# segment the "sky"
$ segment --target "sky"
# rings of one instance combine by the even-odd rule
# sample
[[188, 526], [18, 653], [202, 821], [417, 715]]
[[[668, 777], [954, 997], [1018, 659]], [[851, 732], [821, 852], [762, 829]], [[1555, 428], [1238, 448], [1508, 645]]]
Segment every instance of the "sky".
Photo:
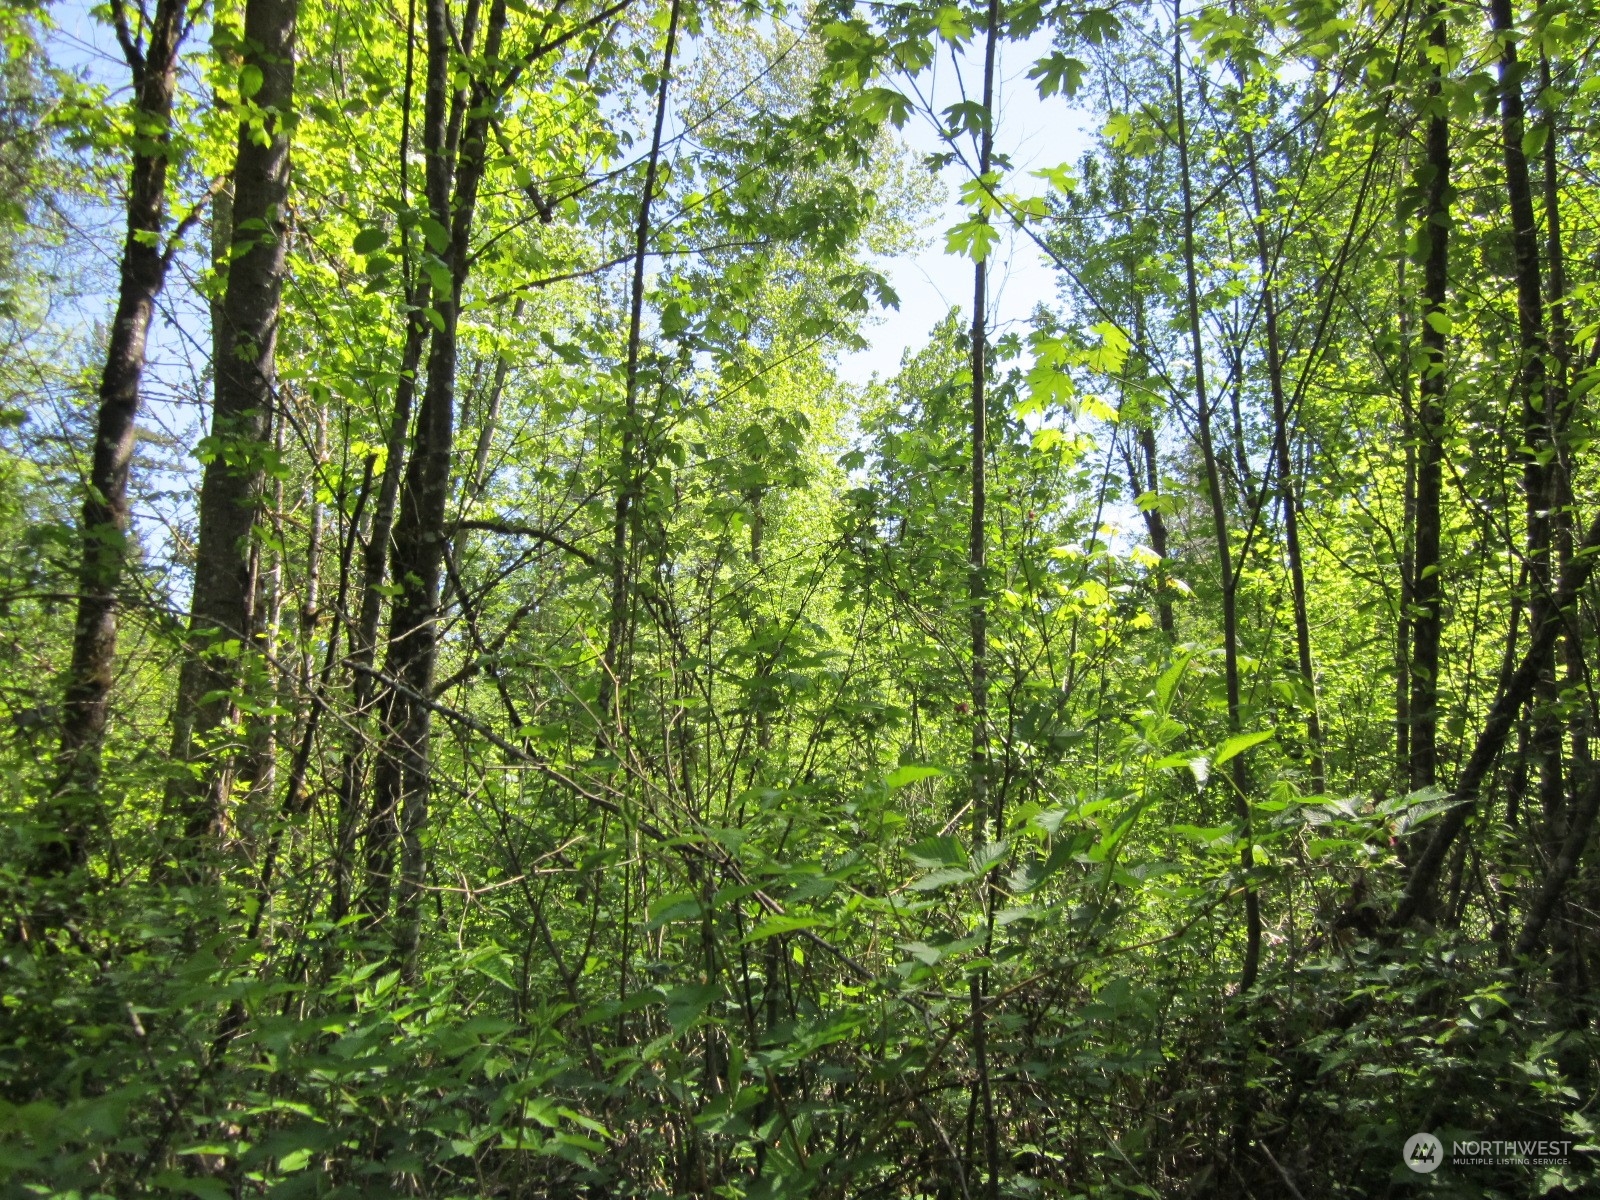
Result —
[[[930, 331], [954, 305], [970, 313], [974, 266], [969, 258], [944, 253], [944, 231], [965, 218], [956, 201], [967, 171], [958, 164], [942, 171], [946, 202], [932, 215], [919, 252], [878, 260], [900, 300], [899, 311], [887, 310], [862, 332], [870, 347], [839, 359], [840, 375], [855, 384], [895, 374], [905, 351], [922, 345]], [[1030, 171], [1078, 160], [1094, 136], [1086, 114], [1060, 95], [1042, 101], [1026, 72], [1050, 48], [1048, 32], [1026, 41], [1001, 46], [998, 62], [996, 152], [1011, 156], [1012, 172], [1007, 189], [1030, 194], [1044, 190], [1044, 181], [1029, 178]], [[1055, 273], [1026, 234], [1007, 228], [990, 258], [991, 336], [1022, 328], [1037, 305], [1053, 303], [1058, 293]], [[947, 52], [932, 76], [931, 105], [937, 111], [960, 98], [959, 69], [970, 95], [981, 91], [981, 45], [969, 45], [954, 65]], [[928, 114], [915, 112], [900, 133], [909, 150], [921, 157], [947, 149]]]

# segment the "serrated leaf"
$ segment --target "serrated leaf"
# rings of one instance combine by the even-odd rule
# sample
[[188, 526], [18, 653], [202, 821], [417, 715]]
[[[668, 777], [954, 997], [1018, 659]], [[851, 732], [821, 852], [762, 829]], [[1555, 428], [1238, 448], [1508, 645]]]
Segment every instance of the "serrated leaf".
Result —
[[986, 220], [973, 219], [953, 227], [946, 232], [946, 253], [968, 256], [976, 263], [987, 259], [999, 237], [998, 230]]
[[890, 772], [886, 778], [886, 784], [892, 792], [920, 780], [945, 776], [946, 772], [943, 768], [927, 765], [905, 764]]
[[920, 892], [936, 890], [943, 887], [966, 882], [976, 878], [973, 872], [960, 868], [951, 867], [933, 871], [909, 884], [911, 890]]
[[752, 943], [774, 936], [778, 936], [816, 927], [822, 923], [820, 919], [789, 914], [771, 916], [743, 939], [744, 943]]
[[1259, 744], [1272, 739], [1275, 735], [1273, 731], [1259, 731], [1255, 732], [1239, 734], [1229, 737], [1219, 746], [1211, 761], [1213, 766], [1220, 766], [1240, 754]]
[[712, 1002], [721, 996], [721, 988], [714, 985], [683, 985], [665, 991], [667, 1019], [675, 1033], [681, 1033], [696, 1024]]
[[1053, 52], [1038, 60], [1028, 72], [1028, 79], [1036, 81], [1039, 97], [1044, 98], [1060, 93], [1069, 98], [1074, 97], [1080, 89], [1087, 70], [1083, 62], [1058, 50]]
[[922, 840], [909, 848], [908, 855], [916, 865], [930, 868], [966, 866], [969, 856], [964, 846], [955, 838], [948, 836], [939, 836]]

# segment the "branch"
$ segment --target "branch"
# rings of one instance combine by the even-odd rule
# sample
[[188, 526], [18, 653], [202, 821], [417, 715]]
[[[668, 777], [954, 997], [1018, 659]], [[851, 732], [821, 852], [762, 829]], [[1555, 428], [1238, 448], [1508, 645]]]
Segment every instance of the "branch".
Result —
[[184, 235], [192, 228], [206, 208], [225, 187], [229, 179], [228, 173], [215, 178], [204, 194], [181, 220], [174, 229], [162, 254], [161, 262], [163, 273], [168, 268]]
[[525, 537], [556, 547], [578, 558], [589, 566], [598, 568], [600, 564], [595, 556], [556, 534], [539, 528], [518, 523], [486, 520], [463, 520], [456, 523], [455, 530], [481, 531], [509, 536]]
[[138, 47], [129, 28], [124, 0], [111, 0], [110, 7], [117, 39], [128, 65], [135, 75], [136, 80], [141, 79], [146, 65], [145, 57]]

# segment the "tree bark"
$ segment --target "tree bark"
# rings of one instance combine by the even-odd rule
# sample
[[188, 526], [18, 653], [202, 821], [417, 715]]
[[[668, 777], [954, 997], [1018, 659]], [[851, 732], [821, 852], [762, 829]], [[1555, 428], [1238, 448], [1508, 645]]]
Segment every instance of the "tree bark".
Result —
[[[990, 768], [986, 532], [987, 374], [987, 259], [981, 256], [974, 262], [973, 307], [970, 331], [970, 491], [968, 581], [972, 727], [970, 755], [973, 839], [976, 847], [1004, 835], [1004, 814], [997, 798], [990, 797]], [[973, 1100], [981, 1119], [987, 1172], [986, 1195], [992, 1200], [999, 1197], [1001, 1166], [988, 1056], [986, 1009], [987, 973], [979, 971], [971, 977], [971, 1040], [975, 1071]], [[996, 57], [1000, 22], [999, 0], [989, 0], [987, 9], [982, 94], [983, 125], [979, 137], [978, 174], [981, 186], [989, 189], [994, 147]], [[992, 938], [995, 897], [992, 876], [984, 881], [984, 908]]]
[[[395, 513], [427, 327], [423, 311], [431, 301], [430, 284], [410, 259], [410, 239], [402, 229], [402, 253], [406, 262], [405, 333], [371, 525], [363, 547], [359, 609], [356, 620], [349, 625], [352, 698], [341, 761], [337, 792], [329, 917], [336, 925], [351, 911], [357, 841], [362, 831], [361, 799], [370, 739], [368, 727], [375, 687], [373, 671], [383, 609], [383, 587], [388, 567]], [[416, 0], [409, 0], [407, 13], [405, 62], [398, 155], [398, 189], [403, 203], [409, 200], [410, 153], [414, 87]], [[357, 533], [375, 459], [369, 458], [351, 534]], [[318, 711], [314, 713], [299, 755], [308, 757]]]
[[601, 725], [601, 743], [619, 740], [623, 724], [622, 699], [626, 669], [624, 661], [630, 610], [629, 561], [631, 550], [632, 509], [639, 486], [637, 452], [638, 400], [646, 260], [650, 230], [650, 215], [659, 175], [659, 162], [680, 13], [679, 0], [672, 0], [661, 70], [658, 81], [652, 141], [636, 223], [623, 417], [621, 432], [617, 490], [611, 533], [608, 631], [597, 692], [596, 719]]
[[1568, 628], [1573, 609], [1600, 556], [1600, 516], [1596, 518], [1558, 578], [1550, 603], [1544, 608], [1540, 623], [1529, 630], [1529, 644], [1516, 668], [1506, 675], [1453, 792], [1454, 805], [1441, 816], [1422, 854], [1412, 868], [1392, 923], [1406, 924], [1423, 909], [1448, 849], [1472, 812], [1488, 774], [1517, 721], [1518, 714], [1531, 697], [1550, 650], [1559, 635]]
[[[1501, 46], [1498, 65], [1502, 153], [1511, 230], [1520, 353], [1513, 394], [1520, 398], [1522, 413], [1522, 456], [1528, 575], [1528, 610], [1530, 629], [1539, 625], [1550, 594], [1554, 463], [1555, 413], [1546, 390], [1546, 358], [1549, 348], [1545, 339], [1539, 239], [1529, 168], [1522, 144], [1526, 117], [1522, 87], [1524, 71], [1517, 52], [1511, 0], [1490, 0], [1490, 25]], [[1551, 645], [1535, 688], [1532, 748], [1538, 772], [1541, 806], [1549, 842], [1560, 823], [1564, 797], [1562, 777], [1562, 731], [1554, 709], [1556, 701], [1555, 645]]]
[[[1436, 785], [1437, 779], [1437, 738], [1440, 650], [1443, 596], [1440, 576], [1443, 443], [1447, 384], [1445, 371], [1451, 190], [1448, 111], [1443, 92], [1444, 67], [1435, 61], [1428, 89], [1429, 118], [1423, 170], [1425, 194], [1422, 231], [1425, 238], [1420, 380], [1418, 387], [1415, 546], [1411, 588], [1412, 598], [1409, 783], [1412, 791]], [[1429, 45], [1442, 53], [1448, 46], [1447, 20], [1441, 3], [1430, 7]]]
[[[428, 56], [424, 130], [427, 201], [434, 220], [449, 233], [440, 260], [451, 281], [449, 292], [433, 296], [434, 327], [429, 347], [427, 376], [394, 530], [393, 576], [399, 589], [392, 606], [385, 672], [405, 686], [388, 690], [382, 705], [384, 742], [378, 761], [373, 816], [369, 834], [370, 915], [381, 918], [388, 910], [391, 887], [395, 898], [395, 956], [405, 971], [413, 966], [419, 936], [420, 900], [426, 868], [422, 836], [428, 820], [430, 735], [434, 668], [437, 654], [441, 575], [447, 539], [446, 514], [451, 479], [460, 303], [470, 264], [470, 244], [478, 190], [485, 166], [488, 128], [500, 96], [486, 77], [472, 82], [469, 114], [459, 141], [459, 165], [453, 162], [448, 143], [448, 91], [451, 78], [451, 37], [447, 0], [427, 0], [426, 13]], [[483, 51], [486, 62], [497, 64], [506, 20], [506, 0], [492, 0]], [[396, 842], [400, 851], [399, 877], [392, 882]]]
[[275, 357], [287, 247], [295, 35], [298, 0], [246, 0], [241, 62], [260, 71], [261, 84], [253, 95], [244, 96], [233, 177], [232, 226], [220, 330], [215, 331], [214, 396], [210, 449], [199, 498], [199, 528], [188, 640], [173, 716], [173, 760], [195, 769], [174, 772], [168, 794], [169, 809], [191, 843], [221, 830], [234, 769], [224, 733], [257, 631], [258, 556], [252, 551], [252, 531], [263, 501], [276, 397]]
[[1409, 318], [1411, 301], [1407, 281], [1407, 255], [1402, 215], [1397, 221], [1400, 245], [1396, 260], [1396, 303], [1399, 346], [1398, 363], [1398, 388], [1404, 462], [1399, 569], [1400, 576], [1395, 648], [1395, 777], [1409, 780], [1411, 724], [1410, 703], [1410, 672], [1412, 643], [1417, 460], [1416, 429], [1412, 383], [1412, 332]]
[[[1153, 571], [1153, 585], [1159, 628], [1168, 641], [1172, 641], [1175, 635], [1175, 625], [1166, 568], [1169, 540], [1163, 513], [1156, 504], [1140, 510], [1152, 550], [1160, 561]], [[1160, 497], [1157, 449], [1153, 424], [1140, 422], [1137, 426], [1139, 457], [1137, 462], [1131, 450], [1124, 449], [1132, 494], [1135, 498], [1142, 493], [1155, 497]]]
[[1600, 809], [1600, 777], [1591, 777], [1576, 802], [1566, 835], [1530, 908], [1514, 950], [1514, 958], [1524, 958], [1533, 952], [1560, 900], [1563, 890], [1575, 871], [1593, 829], [1597, 813]]
[[42, 853], [39, 870], [57, 875], [84, 861], [97, 820], [94, 795], [99, 783], [116, 651], [118, 591], [125, 571], [130, 517], [127, 495], [149, 326], [171, 257], [160, 245], [166, 209], [166, 180], [172, 153], [172, 115], [180, 44], [188, 31], [183, 0], [159, 0], [142, 50], [133, 42], [122, 5], [112, 5], [118, 36], [133, 77], [135, 138], [127, 192], [126, 229], [117, 300], [102, 374], [89, 480], [81, 518], [81, 557], [72, 656], [66, 680], [61, 728], [59, 802], [51, 818], [59, 836]]
[[1322, 795], [1327, 791], [1323, 740], [1319, 717], [1301, 542], [1288, 430], [1288, 410], [1283, 383], [1282, 354], [1273, 278], [1274, 270], [1266, 232], [1266, 218], [1255, 139], [1247, 127], [1244, 137], [1254, 216], [1255, 245], [1262, 282], [1262, 306], [1266, 337], [1267, 371], [1273, 410], [1274, 452], [1277, 462], [1276, 482], [1283, 519], [1285, 552], [1289, 567], [1298, 667], [1311, 702], [1306, 714], [1306, 734], [1312, 748], [1311, 764], [1314, 794]]
[[[1237, 578], [1233, 568], [1228, 519], [1212, 429], [1212, 415], [1207, 395], [1195, 249], [1195, 210], [1192, 189], [1182, 67], [1181, 0], [1175, 0], [1172, 61], [1181, 197], [1186, 309], [1194, 375], [1197, 423], [1221, 579], [1225, 675], [1229, 733], [1241, 731], [1241, 708], [1237, 608]], [[1253, 987], [1258, 974], [1261, 942], [1261, 921], [1257, 891], [1248, 881], [1244, 888], [1246, 948], [1240, 974], [1240, 993]], [[1240, 867], [1247, 873], [1253, 869], [1253, 838], [1243, 755], [1233, 757], [1235, 813], [1241, 828]]]
[[[1545, 137], [1542, 156], [1543, 177], [1542, 186], [1545, 223], [1550, 360], [1546, 380], [1547, 402], [1555, 422], [1556, 451], [1552, 460], [1553, 532], [1558, 569], [1564, 569], [1572, 554], [1574, 500], [1568, 435], [1573, 414], [1569, 384], [1571, 376], [1571, 332], [1569, 327], [1558, 152], [1560, 135], [1559, 102], [1548, 56], [1541, 56], [1540, 94], [1543, 98]], [[1581, 776], [1587, 773], [1590, 756], [1588, 722], [1581, 703], [1571, 718], [1571, 772]], [[1563, 640], [1562, 660], [1564, 684], [1575, 691], [1584, 687], [1585, 669], [1582, 638], [1569, 633]], [[1568, 782], [1575, 793], [1582, 778]]]

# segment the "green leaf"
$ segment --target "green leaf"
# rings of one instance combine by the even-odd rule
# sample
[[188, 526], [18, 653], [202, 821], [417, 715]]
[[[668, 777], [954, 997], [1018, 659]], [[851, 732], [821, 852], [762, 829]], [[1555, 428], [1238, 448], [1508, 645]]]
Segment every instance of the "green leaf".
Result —
[[909, 848], [908, 855], [916, 865], [931, 868], [965, 866], [969, 857], [965, 847], [952, 836], [940, 836], [922, 840]]
[[1271, 739], [1275, 736], [1274, 731], [1259, 731], [1235, 735], [1225, 740], [1212, 757], [1212, 766], [1219, 766], [1253, 747]]
[[370, 255], [385, 246], [389, 239], [388, 231], [378, 226], [366, 227], [358, 232], [352, 241], [351, 246], [353, 253], [360, 255]]
[[1130, 141], [1133, 131], [1132, 119], [1126, 114], [1118, 113], [1112, 115], [1107, 121], [1103, 130], [1104, 136], [1114, 146], [1119, 148], [1125, 145]]
[[1180, 655], [1158, 678], [1154, 689], [1158, 712], [1165, 717], [1169, 712], [1178, 686], [1187, 670], [1190, 660], [1189, 655]]
[[659, 898], [650, 905], [648, 911], [648, 928], [654, 929], [673, 922], [699, 919], [703, 912], [701, 901], [696, 894], [689, 892], [675, 892]]
[[286, 1174], [303, 1170], [309, 1162], [313, 1151], [308, 1148], [301, 1148], [281, 1157], [278, 1164], [279, 1171]]
[[149, 1182], [166, 1191], [181, 1193], [197, 1197], [201, 1200], [231, 1200], [233, 1193], [221, 1180], [208, 1177], [185, 1177], [179, 1171], [167, 1170], [154, 1175]]
[[985, 220], [979, 218], [964, 222], [948, 230], [946, 234], [946, 253], [968, 256], [977, 263], [986, 260], [999, 236], [994, 226]]
[[800, 916], [792, 914], [774, 915], [761, 924], [743, 939], [743, 943], [753, 943], [774, 936], [779, 936], [815, 927], [823, 923], [819, 918]]
[[984, 873], [1005, 858], [1009, 850], [1009, 845], [1006, 839], [1000, 839], [995, 841], [983, 843], [973, 850], [969, 860], [971, 869], [975, 875]]
[[929, 765], [906, 764], [896, 768], [886, 776], [886, 783], [891, 792], [923, 779], [942, 777], [947, 773], [944, 769]]
[[1042, 99], [1060, 93], [1069, 98], [1074, 97], [1081, 87], [1087, 68], [1083, 62], [1060, 51], [1055, 51], [1037, 61], [1028, 73], [1028, 79], [1037, 81], [1038, 93]]
[[680, 1034], [698, 1022], [708, 1007], [723, 994], [721, 988], [715, 985], [684, 985], [667, 990], [665, 994], [667, 1018], [674, 1032]]
[[897, 128], [903, 127], [909, 118], [911, 111], [911, 102], [907, 97], [894, 89], [880, 86], [863, 89], [854, 99], [852, 106], [857, 113], [873, 122], [879, 122], [887, 120]]
[[959, 45], [971, 37], [972, 27], [966, 15], [959, 7], [945, 6], [940, 9], [935, 16], [935, 24], [940, 37], [953, 45]]
[[977, 877], [973, 872], [965, 869], [952, 867], [932, 871], [910, 884], [910, 889], [919, 892], [936, 890], [948, 886], [969, 881]]
[[436, 254], [443, 254], [450, 245], [450, 235], [443, 225], [430, 216], [425, 216], [419, 221], [419, 225], [423, 232], [428, 245]]

